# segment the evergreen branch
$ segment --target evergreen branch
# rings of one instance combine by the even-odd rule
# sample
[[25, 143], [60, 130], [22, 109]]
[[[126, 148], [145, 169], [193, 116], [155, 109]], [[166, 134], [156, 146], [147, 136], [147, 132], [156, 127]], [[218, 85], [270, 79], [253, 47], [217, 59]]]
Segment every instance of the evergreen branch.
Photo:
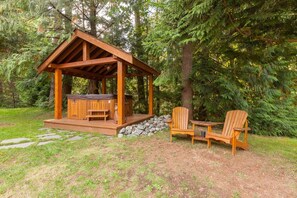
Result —
[[106, 5], [107, 4], [102, 5], [101, 8], [98, 9], [99, 5], [99, 3], [96, 7], [96, 16]]
[[74, 4], [74, 6], [86, 17], [89, 21], [90, 19], [85, 13], [83, 10], [81, 10], [77, 4]]
[[59, 40], [61, 38], [58, 36], [45, 36], [45, 38], [55, 39]]
[[[234, 19], [230, 12], [227, 12], [228, 18], [234, 27], [237, 31], [238, 32], [243, 36], [247, 37], [251, 35], [249, 34], [247, 34], [241, 31], [235, 24]], [[225, 9], [227, 9], [227, 5], [226, 0], [223, 1], [223, 2]]]
[[[229, 20], [232, 24], [238, 33], [239, 32], [242, 36], [246, 37], [250, 37], [256, 40], [264, 41], [265, 42], [271, 44], [277, 44], [281, 42], [281, 40], [272, 39], [270, 38], [266, 38], [262, 36], [252, 36], [252, 33], [250, 32], [245, 32], [243, 31], [235, 25], [234, 18], [231, 13], [232, 12], [227, 12], [228, 18]], [[226, 0], [223, 0], [224, 7], [227, 8], [227, 5]], [[296, 39], [292, 39], [295, 40], [295, 41], [292, 42], [297, 42], [296, 41]], [[292, 41], [287, 40], [287, 41], [291, 42]]]
[[297, 41], [297, 39], [288, 39], [285, 41], [292, 43], [296, 43]]
[[68, 17], [68, 16], [64, 14], [57, 8], [56, 7], [50, 0], [49, 3], [61, 16], [62, 16], [66, 19], [68, 20], [80, 29], [84, 29], [82, 27], [73, 21], [72, 20], [72, 19]]
[[[106, 21], [106, 28], [103, 28], [105, 29], [101, 31], [100, 30], [99, 35], [103, 34], [106, 30], [110, 28], [115, 24], [116, 20], [112, 20], [112, 22], [110, 22]], [[118, 18], [122, 18], [125, 14], [126, 13], [122, 13], [122, 14], [118, 16]]]

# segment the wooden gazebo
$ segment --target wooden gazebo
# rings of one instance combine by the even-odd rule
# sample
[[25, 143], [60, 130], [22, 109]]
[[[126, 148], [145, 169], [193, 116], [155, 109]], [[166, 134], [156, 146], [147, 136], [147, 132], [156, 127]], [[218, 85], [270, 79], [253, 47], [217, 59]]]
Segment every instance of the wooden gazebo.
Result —
[[[44, 121], [46, 127], [69, 129], [83, 131], [98, 132], [111, 135], [116, 135], [119, 129], [130, 124], [138, 122], [153, 116], [153, 77], [159, 75], [158, 71], [136, 58], [132, 55], [114, 46], [108, 44], [80, 30], [75, 30], [71, 38], [63, 42], [50, 54], [38, 68], [38, 73], [46, 71], [55, 73], [55, 108], [54, 119]], [[106, 122], [100, 120], [90, 122], [84, 119], [82, 120], [73, 120], [65, 118], [62, 118], [62, 75], [68, 75], [97, 80], [101, 81], [102, 85], [101, 93], [106, 95], [106, 80], [109, 78], [117, 78], [117, 94], [116, 101], [118, 108], [118, 118], [117, 123], [111, 120]], [[135, 115], [128, 117], [125, 114], [125, 77], [134, 77], [137, 76], [147, 76], [149, 89], [148, 98], [149, 113], [145, 115]]]

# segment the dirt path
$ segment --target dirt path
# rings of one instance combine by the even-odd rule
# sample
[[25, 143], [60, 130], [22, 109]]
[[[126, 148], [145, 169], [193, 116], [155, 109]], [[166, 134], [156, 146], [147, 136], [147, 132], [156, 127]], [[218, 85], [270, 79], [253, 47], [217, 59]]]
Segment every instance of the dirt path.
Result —
[[189, 140], [179, 139], [172, 143], [156, 137], [155, 137], [146, 142], [138, 141], [131, 146], [136, 149], [144, 150], [147, 163], [154, 163], [157, 174], [171, 180], [172, 188], [170, 191], [176, 189], [174, 194], [180, 197], [185, 197], [190, 196], [186, 190], [181, 190], [180, 186], [186, 183], [190, 187], [192, 191], [197, 192], [196, 197], [297, 197], [297, 177], [291, 166], [287, 163], [283, 163], [282, 159], [259, 155], [249, 151], [238, 151], [234, 158], [231, 154], [231, 149], [226, 146], [214, 144], [211, 149], [207, 149], [205, 143], [197, 142], [192, 146]]

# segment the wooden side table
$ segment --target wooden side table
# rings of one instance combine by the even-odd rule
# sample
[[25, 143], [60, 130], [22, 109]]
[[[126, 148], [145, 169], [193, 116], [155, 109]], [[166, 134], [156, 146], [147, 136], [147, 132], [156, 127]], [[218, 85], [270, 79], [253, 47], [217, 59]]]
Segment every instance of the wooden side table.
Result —
[[[210, 132], [212, 132], [212, 127], [217, 125], [224, 124], [223, 122], [212, 122], [200, 121], [190, 120], [193, 125], [202, 126], [207, 127], [207, 131], [206, 134]], [[198, 136], [193, 135], [195, 136], [192, 136], [192, 145], [194, 142], [194, 140], [206, 141], [208, 140], [204, 137]]]

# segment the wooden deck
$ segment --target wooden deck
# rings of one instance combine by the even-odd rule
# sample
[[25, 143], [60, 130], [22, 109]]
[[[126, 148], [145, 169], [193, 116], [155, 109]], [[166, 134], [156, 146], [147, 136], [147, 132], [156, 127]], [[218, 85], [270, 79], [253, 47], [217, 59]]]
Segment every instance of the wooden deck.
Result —
[[81, 120], [69, 119], [65, 118], [59, 119], [54, 119], [44, 120], [44, 126], [50, 128], [54, 128], [61, 129], [78, 131], [85, 132], [94, 132], [103, 134], [108, 135], [117, 135], [120, 129], [129, 125], [130, 125], [141, 122], [154, 116], [150, 115], [144, 114], [135, 114], [132, 116], [128, 116], [127, 118], [127, 122], [122, 125], [117, 124], [112, 120], [107, 120], [106, 122], [103, 120], [91, 120], [93, 121]]

